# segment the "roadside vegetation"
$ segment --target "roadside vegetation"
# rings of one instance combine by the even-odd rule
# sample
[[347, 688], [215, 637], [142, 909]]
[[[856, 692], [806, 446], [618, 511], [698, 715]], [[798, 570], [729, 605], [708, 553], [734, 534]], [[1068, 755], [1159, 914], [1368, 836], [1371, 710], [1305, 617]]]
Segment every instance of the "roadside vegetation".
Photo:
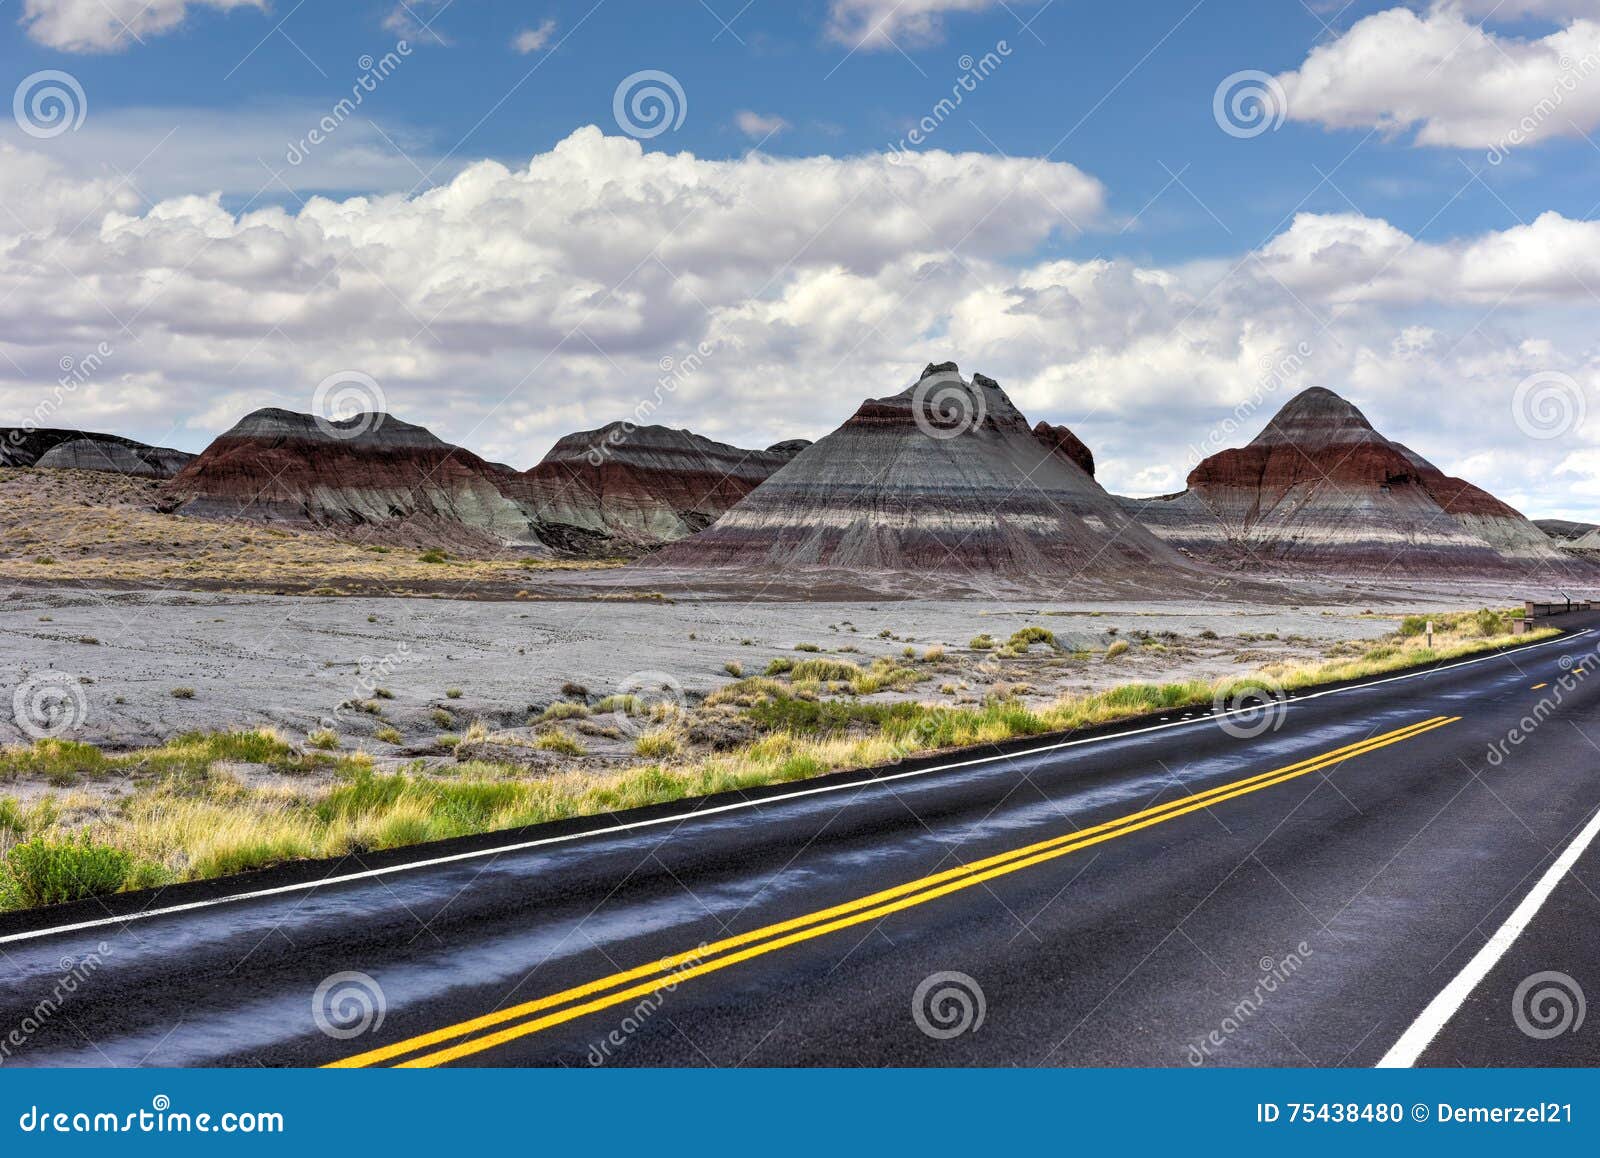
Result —
[[[1433, 646], [1426, 644], [1426, 619], [1407, 618], [1387, 637], [1337, 644], [1316, 664], [1268, 664], [1237, 678], [1118, 685], [1041, 704], [1025, 702], [1026, 685], [995, 680], [980, 702], [950, 704], [910, 697], [934, 694], [951, 666], [941, 647], [862, 663], [818, 655], [776, 661], [762, 674], [734, 680], [691, 707], [647, 705], [635, 696], [610, 696], [586, 705], [584, 688], [532, 715], [541, 732], [527, 745], [558, 764], [541, 771], [471, 753], [495, 750], [496, 734], [480, 721], [448, 737], [461, 758], [393, 760], [381, 770], [367, 751], [342, 751], [333, 732], [316, 732], [295, 742], [272, 730], [184, 734], [156, 748], [112, 755], [88, 744], [52, 739], [0, 750], [0, 908], [19, 909], [172, 882], [208, 878], [296, 860], [375, 850], [802, 779], [841, 769], [889, 764], [915, 754], [1077, 729], [1151, 713], [1209, 705], [1247, 687], [1299, 688], [1430, 664], [1555, 635], [1552, 629], [1512, 638], [1507, 611], [1435, 615]], [[1000, 673], [1031, 649], [1045, 647], [1082, 663], [1105, 661], [1063, 651], [1054, 634], [1027, 627], [1004, 641], [979, 636], [973, 647]], [[617, 737], [617, 730], [596, 721], [607, 714], [637, 722], [626, 767], [585, 766], [586, 746], [568, 728]], [[1124, 664], [1161, 643], [1116, 641]], [[26, 802], [4, 791], [19, 780], [48, 787]], [[400, 739], [390, 724], [373, 733], [380, 752]], [[95, 797], [85, 787], [114, 779], [122, 791]]]

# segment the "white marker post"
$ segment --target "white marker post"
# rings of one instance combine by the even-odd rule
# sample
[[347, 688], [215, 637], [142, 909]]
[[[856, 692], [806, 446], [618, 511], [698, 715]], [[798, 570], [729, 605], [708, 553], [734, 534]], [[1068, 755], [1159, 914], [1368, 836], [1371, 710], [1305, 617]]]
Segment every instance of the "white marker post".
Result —
[[1431, 620], [1426, 623], [1427, 647], [1431, 651], [1433, 647], [1434, 624]]

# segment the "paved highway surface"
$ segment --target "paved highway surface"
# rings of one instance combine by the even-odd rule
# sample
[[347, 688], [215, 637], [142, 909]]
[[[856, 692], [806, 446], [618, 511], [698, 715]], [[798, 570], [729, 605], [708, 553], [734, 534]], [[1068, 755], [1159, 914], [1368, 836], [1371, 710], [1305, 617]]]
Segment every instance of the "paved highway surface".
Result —
[[1594, 1064], [1600, 1061], [1600, 1024], [1576, 1024], [1582, 989], [1600, 997], [1600, 840], [1591, 845], [1600, 803], [1600, 679], [1580, 677], [1600, 640], [1600, 617], [1566, 619], [1564, 639], [1420, 675], [1295, 699], [1270, 716], [1173, 718], [1133, 732], [1008, 756], [789, 786], [773, 797], [576, 836], [519, 835], [516, 848], [430, 856], [437, 861], [129, 920], [75, 910], [72, 927], [0, 934], [0, 1025], [30, 1028], [4, 1061], [24, 1065], [1153, 1065]]

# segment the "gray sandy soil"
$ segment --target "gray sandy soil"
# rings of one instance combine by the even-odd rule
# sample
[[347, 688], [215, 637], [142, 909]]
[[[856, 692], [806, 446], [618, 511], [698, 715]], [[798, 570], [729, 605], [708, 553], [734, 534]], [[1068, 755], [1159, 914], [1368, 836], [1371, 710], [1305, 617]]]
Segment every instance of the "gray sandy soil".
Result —
[[[1399, 610], [1479, 606], [1484, 597], [1423, 598], [1364, 617], [1362, 605], [1285, 607], [1219, 604], [930, 601], [813, 604], [731, 601], [664, 603], [475, 601], [17, 589], [0, 602], [0, 743], [27, 742], [9, 701], [30, 678], [55, 675], [78, 680], [88, 712], [73, 737], [113, 749], [156, 743], [183, 731], [274, 725], [293, 737], [331, 726], [347, 745], [395, 756], [480, 719], [495, 728], [520, 726], [577, 683], [594, 699], [618, 691], [667, 692], [691, 702], [732, 679], [727, 663], [757, 676], [774, 657], [806, 658], [794, 646], [809, 644], [866, 666], [872, 659], [943, 644], [947, 655], [930, 680], [896, 694], [951, 703], [978, 702], [997, 683], [1025, 685], [1024, 697], [1041, 701], [1122, 682], [1212, 678], [1283, 660], [1319, 661], [1341, 640], [1370, 638], [1393, 630]], [[1001, 662], [966, 645], [982, 632], [1003, 640], [1028, 623], [1054, 631], [1062, 652], [1043, 647]], [[404, 746], [374, 743], [371, 733], [387, 724], [403, 734]], [[1135, 646], [1116, 661], [1103, 657], [1107, 646], [1121, 637]], [[380, 705], [382, 719], [343, 706], [356, 700]], [[378, 687], [393, 694], [374, 702]]]

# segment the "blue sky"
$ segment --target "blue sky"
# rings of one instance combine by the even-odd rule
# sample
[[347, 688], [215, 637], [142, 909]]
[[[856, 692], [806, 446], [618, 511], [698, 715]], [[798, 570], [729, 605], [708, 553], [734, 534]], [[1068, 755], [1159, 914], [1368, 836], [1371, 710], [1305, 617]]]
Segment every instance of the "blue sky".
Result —
[[[1586, 422], [1600, 363], [1593, 336], [1599, 286], [1600, 30], [1577, 0], [1360, 0], [1160, 0], [1115, 6], [1060, 0], [538, 1], [3, 0], [0, 55], [11, 88], [48, 69], [67, 73], [82, 93], [82, 124], [61, 133], [0, 129], [13, 175], [0, 192], [0, 398], [14, 422], [63, 363], [108, 340], [119, 355], [53, 405], [58, 418], [196, 449], [255, 404], [308, 405], [318, 381], [350, 369], [373, 378], [390, 408], [490, 456], [529, 466], [561, 433], [631, 415], [660, 391], [661, 365], [702, 347], [714, 350], [648, 417], [747, 445], [825, 433], [865, 397], [893, 392], [931, 356], [997, 375], [1031, 416], [1071, 423], [1100, 453], [1108, 486], [1141, 494], [1176, 488], [1212, 431], [1242, 443], [1301, 385], [1341, 389], [1389, 432], [1538, 513], [1600, 514], [1600, 402]], [[612, 112], [620, 82], [646, 69], [667, 73], [683, 94], [682, 122], [654, 136], [628, 132]], [[404, 58], [300, 163], [286, 155], [402, 39]], [[1254, 69], [1270, 126], [1223, 125], [1215, 103], [1225, 79]], [[883, 161], [987, 53], [996, 64], [896, 167]]]
[[[1381, 0], [1318, 7], [1289, 0], [1154, 0], [1128, 5], [1097, 5], [1067, 0], [950, 14], [938, 42], [864, 52], [830, 37], [826, 3], [767, 0], [585, 0], [531, 4], [502, 0], [455, 0], [446, 6], [416, 3], [415, 53], [361, 112], [396, 141], [396, 187], [407, 189], [424, 178], [398, 158], [411, 151], [436, 183], [483, 156], [515, 163], [548, 149], [581, 124], [612, 128], [612, 96], [621, 76], [661, 68], [683, 84], [690, 109], [680, 129], [649, 141], [646, 148], [735, 157], [755, 143], [735, 123], [741, 110], [784, 118], [790, 126], [761, 142], [763, 152], [789, 156], [876, 151], [896, 142], [958, 80], [961, 60], [1009, 43], [1013, 55], [930, 139], [930, 148], [1067, 159], [1107, 183], [1114, 211], [1139, 218], [1135, 228], [1066, 247], [1070, 253], [1150, 256], [1162, 261], [1230, 254], [1277, 231], [1290, 209], [1343, 213], [1353, 204], [1420, 237], [1445, 237], [1506, 226], [1549, 209], [1586, 218], [1600, 199], [1593, 146], [1579, 139], [1551, 143], [1536, 162], [1490, 167], [1479, 149], [1418, 152], [1401, 137], [1291, 123], [1262, 138], [1239, 140], [1215, 131], [1211, 99], [1219, 80], [1238, 69], [1291, 70], [1334, 31], [1389, 6]], [[182, 28], [106, 54], [65, 53], [33, 42], [14, 19], [0, 24], [9, 73], [65, 66], [86, 86], [96, 117], [163, 108], [181, 140], [186, 109], [265, 115], [322, 110], [348, 93], [363, 56], [381, 56], [401, 37], [385, 24], [394, 3], [274, 0], [271, 10], [196, 11]], [[199, 165], [162, 170], [159, 181], [206, 191], [217, 175]], [[511, 46], [516, 34], [553, 21], [549, 47], [523, 56]], [[241, 205], [259, 187], [234, 181], [227, 201]], [[1490, 188], [1469, 187], [1465, 165], [1485, 176]]]

